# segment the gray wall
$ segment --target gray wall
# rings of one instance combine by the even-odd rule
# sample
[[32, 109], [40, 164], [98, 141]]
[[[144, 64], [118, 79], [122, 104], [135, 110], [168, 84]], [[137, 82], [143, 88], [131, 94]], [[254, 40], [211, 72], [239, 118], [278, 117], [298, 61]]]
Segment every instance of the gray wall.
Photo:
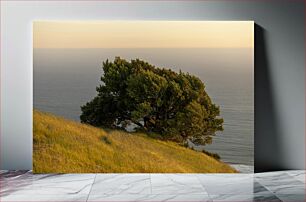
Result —
[[255, 165], [257, 171], [284, 169], [305, 169], [305, 111], [304, 58], [305, 54], [304, 6], [303, 1], [257, 1], [253, 0], [243, 1], [232, 0], [215, 1], [196, 1], [192, 2], [174, 1], [165, 2], [133, 1], [104, 2], [100, 1], [84, 2], [77, 1], [73, 2], [49, 2], [9, 1], [1, 2], [1, 124], [1, 169], [32, 169], [32, 105], [33, 101], [32, 78], [32, 20], [106, 20], [111, 19], [124, 20], [128, 19], [145, 20], [254, 20], [257, 24], [256, 28], [255, 85], [255, 106], [256, 110], [255, 114]]

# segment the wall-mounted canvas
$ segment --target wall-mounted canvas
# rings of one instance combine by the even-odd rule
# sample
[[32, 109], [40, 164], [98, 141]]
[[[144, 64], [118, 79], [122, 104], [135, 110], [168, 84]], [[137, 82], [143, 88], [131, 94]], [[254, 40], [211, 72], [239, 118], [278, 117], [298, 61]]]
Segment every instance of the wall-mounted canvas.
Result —
[[226, 173], [253, 172], [254, 157], [254, 23], [250, 21], [35, 21], [33, 25], [34, 102], [33, 117], [33, 172], [38, 173]]

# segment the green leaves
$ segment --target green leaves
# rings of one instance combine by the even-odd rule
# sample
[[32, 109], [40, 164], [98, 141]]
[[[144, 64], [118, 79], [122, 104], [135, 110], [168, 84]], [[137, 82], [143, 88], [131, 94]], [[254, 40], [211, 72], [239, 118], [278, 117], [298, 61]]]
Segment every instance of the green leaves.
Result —
[[131, 116], [132, 120], [137, 121], [144, 119], [142, 118], [146, 116], [147, 116], [152, 113], [153, 110], [150, 103], [148, 102], [145, 102], [138, 104], [136, 108], [137, 110], [132, 111]]
[[128, 123], [133, 123], [142, 129], [151, 132], [159, 133], [165, 139], [181, 142], [192, 141], [197, 144], [202, 144], [211, 143], [212, 137], [217, 130], [222, 130], [223, 119], [218, 118], [220, 112], [218, 107], [214, 105], [205, 91], [205, 87], [202, 81], [195, 76], [181, 72], [177, 73], [169, 69], [161, 68], [156, 67], [138, 59], [129, 62], [116, 56], [114, 62], [104, 61], [103, 66], [104, 75], [101, 78], [101, 85], [97, 87], [98, 95], [92, 100], [81, 107], [82, 113], [81, 117], [81, 122], [97, 126], [110, 127], [115, 127], [124, 126]]

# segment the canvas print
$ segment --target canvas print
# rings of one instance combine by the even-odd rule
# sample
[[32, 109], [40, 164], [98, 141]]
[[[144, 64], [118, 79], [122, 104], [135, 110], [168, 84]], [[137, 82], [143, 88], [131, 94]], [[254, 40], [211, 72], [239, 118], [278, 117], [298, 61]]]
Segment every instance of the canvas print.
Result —
[[254, 156], [254, 22], [250, 21], [34, 21], [33, 26], [34, 103], [33, 110], [33, 172], [38, 173], [249, 173], [253, 172]]

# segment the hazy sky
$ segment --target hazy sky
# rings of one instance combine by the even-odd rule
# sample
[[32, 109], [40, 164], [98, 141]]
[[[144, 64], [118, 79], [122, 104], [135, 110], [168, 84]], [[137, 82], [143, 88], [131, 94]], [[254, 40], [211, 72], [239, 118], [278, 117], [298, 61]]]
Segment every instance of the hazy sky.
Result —
[[254, 46], [254, 25], [253, 21], [38, 21], [33, 23], [34, 44], [34, 48], [250, 48]]

